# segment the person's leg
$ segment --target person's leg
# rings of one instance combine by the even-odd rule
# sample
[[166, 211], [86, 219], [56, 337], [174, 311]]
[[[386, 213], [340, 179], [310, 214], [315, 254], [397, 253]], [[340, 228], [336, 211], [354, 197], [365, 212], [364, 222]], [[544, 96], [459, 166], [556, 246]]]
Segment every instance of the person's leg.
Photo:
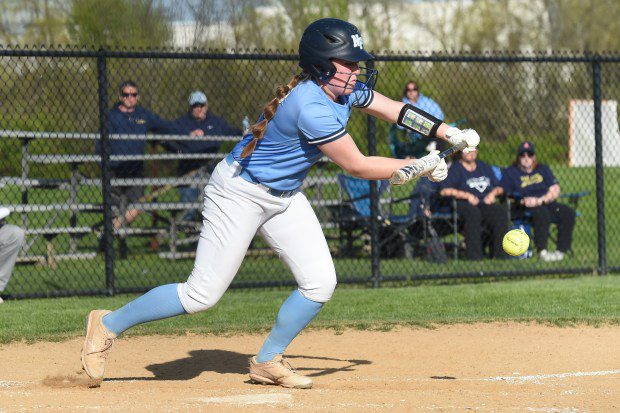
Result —
[[[239, 178], [234, 182], [215, 174], [208, 187], [204, 210], [205, 219], [198, 246], [194, 268], [186, 283], [165, 285], [152, 290], [116, 311], [96, 310], [92, 311], [87, 320], [87, 332], [82, 354], [83, 367], [90, 377], [100, 382], [104, 376], [105, 360], [117, 335], [134, 325], [182, 314], [203, 311], [214, 305], [221, 297], [236, 274], [251, 240], [262, 222], [264, 209], [253, 200], [258, 194], [239, 194]], [[263, 191], [246, 182], [249, 188], [266, 195]]]
[[[180, 202], [187, 203], [194, 203], [198, 200], [200, 193], [200, 189], [193, 187], [181, 187], [179, 190]], [[198, 212], [196, 209], [192, 209], [183, 214], [182, 220], [196, 220], [198, 217]]]
[[155, 288], [125, 305], [119, 309], [104, 316], [102, 322], [105, 327], [117, 336], [129, 328], [138, 324], [171, 317], [186, 313], [180, 301], [178, 293], [179, 284], [175, 283], [161, 286]]
[[258, 231], [290, 268], [299, 286], [282, 305], [273, 328], [258, 354], [251, 362], [251, 379], [264, 383], [278, 384], [286, 387], [309, 388], [313, 384], [310, 379], [296, 374], [281, 364], [281, 356], [292, 341], [311, 320], [318, 314], [324, 303], [330, 299], [336, 286], [336, 274], [330, 252], [319, 222], [304, 194], [299, 193], [294, 198], [286, 211], [271, 218]]
[[527, 211], [532, 215], [532, 224], [535, 243], [538, 253], [544, 250], [547, 250], [548, 242], [549, 230], [551, 222], [551, 217], [548, 209], [544, 206], [540, 206], [538, 207], [528, 208]]
[[482, 251], [481, 228], [481, 214], [479, 209], [466, 201], [457, 201], [457, 215], [459, 219], [463, 224], [463, 229], [466, 247], [466, 257], [470, 260], [481, 260], [483, 257]]
[[14, 266], [25, 237], [25, 232], [17, 226], [6, 224], [0, 228], [0, 292], [5, 289], [11, 277]]
[[576, 213], [572, 208], [566, 205], [555, 202], [547, 206], [550, 211], [552, 222], [557, 223], [558, 234], [557, 250], [566, 253], [571, 249], [572, 239], [572, 235], [576, 219]]
[[503, 206], [498, 204], [493, 204], [489, 205], [483, 204], [480, 208], [483, 224], [487, 228], [490, 235], [489, 244], [490, 242], [493, 258], [508, 259], [508, 254], [503, 249], [502, 244], [504, 236], [508, 230], [508, 218], [507, 213]]

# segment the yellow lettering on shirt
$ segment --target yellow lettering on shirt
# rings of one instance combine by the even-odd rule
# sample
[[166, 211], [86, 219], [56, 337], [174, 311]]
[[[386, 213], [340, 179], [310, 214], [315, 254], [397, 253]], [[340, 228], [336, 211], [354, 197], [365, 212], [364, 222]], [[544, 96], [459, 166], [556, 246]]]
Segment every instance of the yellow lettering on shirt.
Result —
[[543, 176], [539, 173], [538, 173], [531, 175], [521, 176], [521, 188], [523, 188], [527, 187], [531, 185], [538, 184], [543, 182]]
[[142, 119], [136, 119], [136, 124], [145, 124], [146, 122], [146, 120]]

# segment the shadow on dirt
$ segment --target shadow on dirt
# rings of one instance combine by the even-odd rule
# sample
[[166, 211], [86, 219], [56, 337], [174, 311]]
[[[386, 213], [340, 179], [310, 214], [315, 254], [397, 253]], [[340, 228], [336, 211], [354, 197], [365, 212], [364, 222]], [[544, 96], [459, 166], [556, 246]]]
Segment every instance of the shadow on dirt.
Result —
[[[103, 381], [154, 380], [190, 380], [199, 376], [202, 372], [209, 371], [224, 374], [248, 374], [249, 359], [251, 355], [230, 351], [215, 349], [213, 350], [197, 350], [189, 352], [187, 357], [158, 364], [151, 364], [145, 368], [152, 373], [154, 377], [127, 377], [107, 378]], [[321, 357], [294, 355], [284, 357], [289, 361], [296, 360], [293, 364], [300, 373], [312, 377], [322, 376], [341, 372], [354, 371], [357, 366], [370, 364], [373, 362], [366, 360], [349, 360], [326, 357]], [[302, 367], [305, 360], [322, 360], [329, 361], [330, 366], [337, 362], [339, 366], [322, 368], [318, 367]]]

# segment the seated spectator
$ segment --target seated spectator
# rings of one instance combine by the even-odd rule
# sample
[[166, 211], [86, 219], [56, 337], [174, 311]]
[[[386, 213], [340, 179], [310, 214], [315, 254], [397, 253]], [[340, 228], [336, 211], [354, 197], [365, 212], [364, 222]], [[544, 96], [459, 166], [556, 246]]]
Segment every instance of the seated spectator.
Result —
[[[515, 199], [515, 204], [511, 212], [513, 219], [521, 219], [527, 214], [531, 216], [533, 229], [534, 242], [540, 257], [543, 261], [555, 261], [562, 260], [567, 252], [571, 249], [572, 235], [575, 223], [575, 211], [569, 206], [555, 202], [560, 195], [560, 185], [548, 166], [537, 163], [534, 144], [526, 140], [518, 148], [516, 161], [503, 172], [501, 184], [507, 195]], [[557, 250], [552, 252], [548, 251], [548, 242], [550, 223], [556, 223], [558, 230]]]
[[[14, 225], [5, 224], [5, 219], [10, 213], [9, 209], [5, 207], [0, 207], [0, 292], [3, 292], [10, 279], [17, 257], [25, 238], [25, 231]], [[0, 304], [4, 301], [0, 298]]]
[[[483, 244], [489, 244], [492, 257], [504, 259], [508, 257], [502, 247], [502, 239], [508, 228], [508, 217], [505, 208], [501, 205], [496, 203], [496, 198], [504, 192], [492, 168], [484, 162], [477, 160], [477, 150], [466, 153], [462, 153], [460, 159], [450, 166], [448, 177], [440, 183], [440, 195], [446, 197], [453, 197], [457, 200], [456, 204], [458, 219], [463, 226], [466, 248], [466, 257], [471, 260], [481, 260], [483, 256]], [[490, 235], [487, 239], [483, 241], [483, 231]]]
[[[182, 134], [188, 134], [192, 136], [206, 136], [229, 135], [241, 136], [242, 130], [229, 125], [226, 121], [210, 112], [207, 97], [202, 91], [193, 91], [188, 98], [189, 111], [174, 121], [176, 129]], [[164, 146], [169, 150], [184, 154], [201, 153], [217, 153], [220, 147], [220, 141], [215, 140], [211, 141], [198, 140], [194, 141], [183, 140], [185, 141], [167, 141]], [[210, 173], [215, 165], [211, 162], [206, 162], [202, 160], [181, 160], [178, 166], [178, 176], [185, 176], [198, 169], [206, 166]], [[202, 187], [190, 186], [180, 187], [180, 202], [194, 202], [200, 199]], [[199, 214], [197, 210], [192, 210], [185, 215], [183, 219], [188, 220], [198, 220]]]
[[[128, 80], [121, 83], [119, 90], [119, 100], [108, 113], [108, 130], [110, 134], [128, 134], [145, 135], [150, 132], [163, 133], [178, 133], [174, 123], [162, 119], [157, 115], [138, 105], [140, 98], [138, 86], [132, 81]], [[144, 176], [144, 161], [110, 161], [111, 178], [140, 178]], [[146, 140], [128, 140], [110, 139], [110, 155], [144, 155], [146, 148]], [[112, 186], [112, 203], [116, 206], [120, 205], [120, 199], [124, 195], [129, 203], [138, 201], [144, 194], [143, 186]], [[135, 220], [141, 211], [137, 209], [127, 210], [124, 216], [125, 224], [129, 224]], [[119, 229], [123, 224], [121, 217], [114, 217], [114, 228]], [[97, 140], [96, 147], [97, 154], [102, 154], [101, 142]]]
[[[390, 132], [390, 144], [392, 148], [393, 155], [398, 158], [404, 159], [409, 158], [419, 158], [425, 155], [432, 150], [439, 149], [437, 140], [428, 138], [420, 134], [410, 131], [398, 126], [394, 126]], [[402, 102], [410, 104], [426, 112], [440, 120], [444, 120], [444, 114], [440, 106], [431, 98], [422, 94], [416, 81], [410, 79], [407, 83], [403, 91]], [[399, 134], [406, 134], [406, 138], [402, 142], [398, 137]]]

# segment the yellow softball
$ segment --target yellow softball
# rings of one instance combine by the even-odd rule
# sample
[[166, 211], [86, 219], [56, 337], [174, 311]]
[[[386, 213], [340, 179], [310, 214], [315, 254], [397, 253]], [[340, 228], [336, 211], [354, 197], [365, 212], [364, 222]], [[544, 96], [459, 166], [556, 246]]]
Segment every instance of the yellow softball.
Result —
[[521, 229], [515, 229], [506, 233], [503, 239], [502, 245], [505, 252], [512, 256], [519, 256], [525, 253], [528, 249], [530, 241], [529, 237], [526, 232]]

